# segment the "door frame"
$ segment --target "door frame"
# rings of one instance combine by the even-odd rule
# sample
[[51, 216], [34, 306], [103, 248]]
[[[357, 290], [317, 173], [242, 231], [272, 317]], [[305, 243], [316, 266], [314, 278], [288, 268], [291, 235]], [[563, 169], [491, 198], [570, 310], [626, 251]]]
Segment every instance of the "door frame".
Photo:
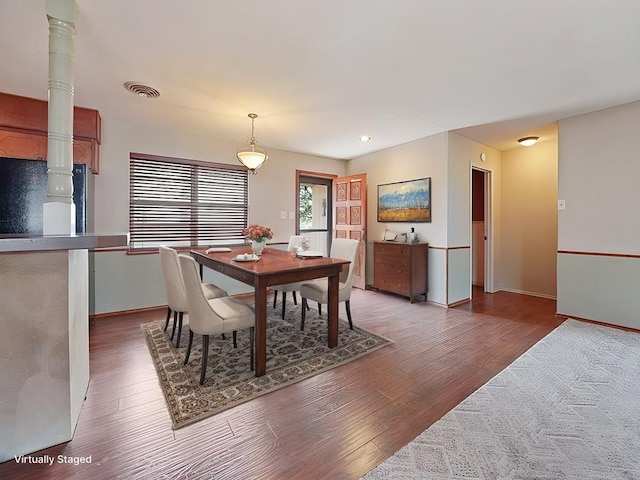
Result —
[[333, 204], [332, 183], [335, 178], [338, 178], [338, 175], [325, 173], [301, 170], [296, 170], [295, 199], [295, 234], [300, 235], [300, 223], [299, 219], [300, 207], [300, 200], [299, 196], [300, 186], [300, 181], [301, 177], [307, 177], [316, 178], [329, 181], [329, 185], [327, 199], [328, 204], [327, 205], [327, 238], [327, 252], [330, 252], [330, 249], [333, 236]]
[[[480, 168], [471, 164], [470, 179], [474, 169], [483, 173], [484, 197], [484, 247], [484, 292], [493, 293], [494, 291], [494, 235], [493, 204], [492, 171]], [[473, 241], [471, 241], [471, 248], [469, 280], [470, 291], [471, 293], [473, 280], [472, 274], [473, 268]], [[470, 212], [472, 211], [474, 198], [473, 193], [473, 182], [470, 180]], [[472, 240], [472, 234], [473, 222], [472, 215], [470, 215], [470, 223], [469, 225], [470, 237]]]

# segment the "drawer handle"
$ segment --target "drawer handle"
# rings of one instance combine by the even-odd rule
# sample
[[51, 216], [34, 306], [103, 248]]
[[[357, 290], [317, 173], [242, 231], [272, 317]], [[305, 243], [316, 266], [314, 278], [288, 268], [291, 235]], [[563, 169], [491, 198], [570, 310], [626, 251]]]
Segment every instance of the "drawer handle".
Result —
[[218, 271], [223, 272], [224, 272], [224, 266], [220, 265], [218, 265], [217, 268]]

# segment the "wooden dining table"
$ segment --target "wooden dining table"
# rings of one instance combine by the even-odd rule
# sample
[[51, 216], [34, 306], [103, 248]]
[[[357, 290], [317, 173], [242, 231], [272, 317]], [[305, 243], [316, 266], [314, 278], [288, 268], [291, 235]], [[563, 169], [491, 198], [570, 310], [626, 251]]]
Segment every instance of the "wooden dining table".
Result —
[[327, 257], [301, 258], [281, 249], [266, 247], [257, 261], [240, 261], [235, 259], [251, 252], [250, 246], [232, 247], [230, 252], [218, 252], [206, 253], [205, 249], [190, 250], [192, 257], [200, 264], [201, 274], [203, 267], [206, 267], [254, 287], [255, 325], [255, 374], [258, 378], [266, 373], [267, 305], [267, 289], [272, 286], [326, 277], [328, 282], [328, 346], [332, 348], [338, 345], [338, 296], [339, 276], [343, 268], [348, 268], [350, 261], [341, 259]]

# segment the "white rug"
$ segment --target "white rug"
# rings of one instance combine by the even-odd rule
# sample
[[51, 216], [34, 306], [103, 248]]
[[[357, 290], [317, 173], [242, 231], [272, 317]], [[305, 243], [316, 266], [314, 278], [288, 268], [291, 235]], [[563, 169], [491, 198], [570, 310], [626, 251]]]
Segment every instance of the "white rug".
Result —
[[567, 320], [496, 376], [411, 442], [366, 475], [363, 479], [492, 479], [640, 479], [640, 334], [572, 320]]

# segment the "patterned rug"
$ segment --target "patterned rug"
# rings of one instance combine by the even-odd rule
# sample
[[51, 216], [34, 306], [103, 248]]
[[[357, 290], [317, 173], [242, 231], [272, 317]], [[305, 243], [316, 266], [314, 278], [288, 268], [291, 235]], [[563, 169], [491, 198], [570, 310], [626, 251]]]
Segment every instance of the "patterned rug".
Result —
[[307, 314], [304, 331], [300, 331], [300, 310], [291, 303], [284, 321], [271, 308], [267, 320], [267, 374], [258, 378], [250, 371], [248, 331], [238, 333], [238, 348], [233, 348], [231, 335], [210, 337], [208, 366], [204, 385], [199, 384], [201, 361], [201, 336], [195, 335], [188, 365], [183, 365], [188, 341], [188, 326], [184, 325], [180, 348], [176, 348], [163, 328], [165, 321], [149, 323], [142, 325], [150, 352], [154, 362], [172, 421], [175, 430], [262, 395], [346, 363], [393, 342], [356, 326], [351, 331], [346, 320], [339, 319], [338, 347], [331, 349], [327, 346], [327, 317], [319, 318], [316, 310], [312, 308]]
[[368, 480], [381, 479], [580, 479], [640, 479], [640, 334], [568, 319], [504, 370], [391, 457], [363, 477]]

